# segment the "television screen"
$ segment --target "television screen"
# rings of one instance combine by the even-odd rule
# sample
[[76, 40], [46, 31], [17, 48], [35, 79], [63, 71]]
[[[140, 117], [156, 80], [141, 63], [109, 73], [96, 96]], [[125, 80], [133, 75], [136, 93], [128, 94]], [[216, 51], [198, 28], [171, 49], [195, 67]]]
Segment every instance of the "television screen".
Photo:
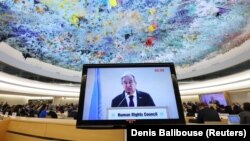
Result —
[[215, 104], [219, 106], [220, 105], [222, 105], [227, 106], [228, 104], [225, 96], [224, 93], [215, 93], [213, 94], [205, 94], [200, 96], [202, 102], [203, 102], [209, 105], [210, 104]]
[[180, 96], [178, 88], [174, 66], [172, 63], [152, 63], [144, 64], [139, 63], [135, 64], [87, 64], [83, 66], [83, 70], [79, 106], [79, 112], [77, 120], [77, 128], [99, 128], [103, 127], [120, 128], [124, 128], [133, 121], [133, 124], [184, 124], [185, 122], [182, 109]]

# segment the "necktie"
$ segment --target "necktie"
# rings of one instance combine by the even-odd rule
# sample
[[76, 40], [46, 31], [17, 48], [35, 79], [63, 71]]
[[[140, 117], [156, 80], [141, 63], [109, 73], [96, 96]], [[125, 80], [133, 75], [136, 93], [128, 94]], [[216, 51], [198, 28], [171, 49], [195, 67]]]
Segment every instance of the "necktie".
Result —
[[129, 103], [129, 107], [134, 107], [133, 97], [135, 96], [129, 96], [129, 100], [130, 98]]

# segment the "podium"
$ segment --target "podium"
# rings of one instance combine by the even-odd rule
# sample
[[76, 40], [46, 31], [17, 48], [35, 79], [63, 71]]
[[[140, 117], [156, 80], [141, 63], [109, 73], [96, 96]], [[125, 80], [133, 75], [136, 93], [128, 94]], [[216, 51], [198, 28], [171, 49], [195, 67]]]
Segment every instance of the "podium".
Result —
[[107, 119], [112, 120], [119, 120], [136, 119], [168, 119], [168, 112], [167, 107], [161, 107], [152, 106], [148, 107], [120, 107], [108, 108], [107, 113]]

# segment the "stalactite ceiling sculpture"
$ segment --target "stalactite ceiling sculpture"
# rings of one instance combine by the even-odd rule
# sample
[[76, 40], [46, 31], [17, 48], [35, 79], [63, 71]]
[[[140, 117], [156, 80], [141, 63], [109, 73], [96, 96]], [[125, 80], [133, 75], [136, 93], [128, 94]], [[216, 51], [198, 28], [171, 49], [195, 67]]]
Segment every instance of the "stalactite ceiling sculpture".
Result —
[[0, 41], [5, 42], [14, 48], [22, 52], [25, 58], [32, 57], [48, 63], [69, 69], [80, 71], [83, 63], [125, 63], [148, 62], [172, 62], [181, 67], [187, 67], [193, 64], [201, 61], [229, 51], [233, 48], [238, 47], [243, 43], [250, 38], [250, 28], [248, 28], [250, 20], [250, 0], [0, 0]]

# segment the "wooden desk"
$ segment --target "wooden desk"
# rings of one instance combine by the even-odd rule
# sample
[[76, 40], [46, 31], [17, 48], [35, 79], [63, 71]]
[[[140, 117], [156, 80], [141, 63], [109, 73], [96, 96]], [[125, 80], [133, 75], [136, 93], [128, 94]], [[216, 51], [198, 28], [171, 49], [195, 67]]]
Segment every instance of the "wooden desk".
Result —
[[[221, 121], [219, 122], [218, 123], [223, 125], [227, 125], [228, 123], [228, 119], [224, 118], [221, 118]], [[197, 119], [194, 117], [185, 117], [185, 120], [188, 125], [190, 122], [189, 123], [190, 119]], [[211, 122], [206, 122], [206, 124], [209, 124], [210, 123], [214, 125], [215, 124], [218, 122], [213, 122], [215, 123]], [[191, 122], [191, 124], [192, 124], [192, 123]]]
[[125, 131], [122, 129], [100, 130], [96, 130], [78, 129], [76, 127], [76, 121], [74, 120], [60, 119], [51, 119], [31, 118], [18, 117], [14, 118], [10, 118], [7, 130], [5, 137], [5, 141], [17, 141], [28, 140], [32, 141], [57, 140], [61, 140], [90, 141], [124, 141], [125, 139]]
[[4, 141], [6, 131], [8, 126], [9, 120], [10, 119], [3, 119], [5, 120], [0, 120], [0, 141]]

